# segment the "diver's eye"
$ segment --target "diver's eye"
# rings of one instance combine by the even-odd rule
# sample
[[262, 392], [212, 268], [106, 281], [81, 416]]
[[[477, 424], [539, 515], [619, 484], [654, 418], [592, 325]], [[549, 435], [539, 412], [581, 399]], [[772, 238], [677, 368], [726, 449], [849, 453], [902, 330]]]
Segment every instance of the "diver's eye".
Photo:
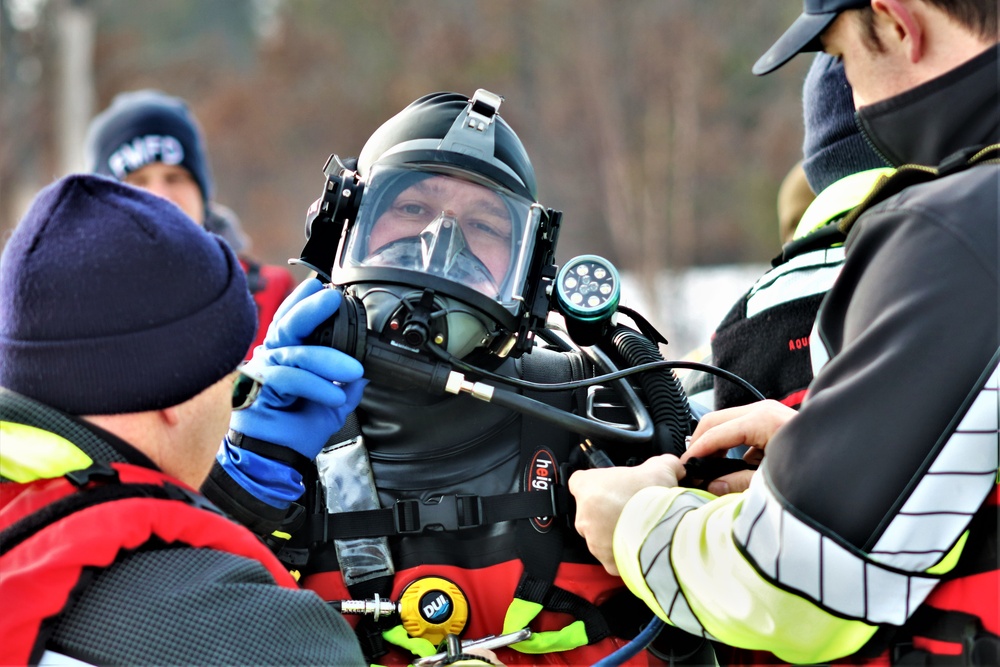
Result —
[[503, 225], [486, 220], [469, 220], [466, 226], [477, 233], [488, 237], [494, 240], [509, 241], [510, 237], [510, 230], [509, 225]]
[[431, 211], [428, 207], [421, 203], [412, 201], [397, 203], [393, 208], [395, 214], [401, 217], [416, 220], [428, 220], [431, 216]]

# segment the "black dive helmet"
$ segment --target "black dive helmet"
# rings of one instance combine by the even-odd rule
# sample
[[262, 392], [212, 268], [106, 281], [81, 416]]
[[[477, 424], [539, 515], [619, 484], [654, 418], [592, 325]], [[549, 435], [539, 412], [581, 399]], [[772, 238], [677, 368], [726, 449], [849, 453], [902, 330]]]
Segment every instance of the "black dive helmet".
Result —
[[333, 155], [324, 169], [327, 179], [323, 197], [313, 204], [307, 217], [307, 241], [299, 261], [345, 291], [345, 307], [357, 309], [356, 326], [365, 326], [381, 337], [416, 350], [432, 342], [460, 359], [480, 347], [500, 357], [517, 356], [531, 348], [534, 331], [544, 326], [549, 309], [551, 284], [556, 274], [554, 256], [560, 213], [538, 205], [534, 170], [520, 140], [498, 113], [503, 98], [480, 88], [471, 99], [456, 93], [439, 92], [419, 98], [382, 125], [364, 145], [353, 171]]

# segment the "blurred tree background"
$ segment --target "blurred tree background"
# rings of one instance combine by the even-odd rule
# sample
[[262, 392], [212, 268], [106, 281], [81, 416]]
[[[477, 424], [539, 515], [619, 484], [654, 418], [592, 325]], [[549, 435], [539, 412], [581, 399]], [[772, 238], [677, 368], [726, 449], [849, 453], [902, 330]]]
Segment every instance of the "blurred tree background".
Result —
[[323, 187], [322, 167], [330, 153], [355, 156], [375, 127], [417, 97], [441, 89], [470, 94], [482, 86], [507, 98], [500, 112], [520, 135], [535, 163], [543, 204], [565, 211], [558, 261], [586, 252], [605, 255], [652, 294], [656, 275], [696, 265], [764, 262], [779, 250], [774, 200], [781, 180], [801, 155], [801, 84], [809, 59], [801, 57], [769, 78], [753, 77], [749, 67], [800, 11], [800, 2], [765, 0], [261, 0], [0, 0], [0, 240], [5, 240], [33, 193], [54, 179], [83, 166], [81, 146], [87, 122], [120, 91], [151, 87], [186, 98], [205, 129], [218, 200], [236, 210], [259, 258], [277, 264], [299, 255], [305, 211]]

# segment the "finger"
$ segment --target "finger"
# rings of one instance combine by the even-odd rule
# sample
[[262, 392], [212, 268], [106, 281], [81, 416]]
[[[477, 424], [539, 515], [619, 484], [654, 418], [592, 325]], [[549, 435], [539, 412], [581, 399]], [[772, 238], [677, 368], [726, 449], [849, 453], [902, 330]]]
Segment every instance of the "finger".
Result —
[[[708, 414], [702, 421], [696, 431], [686, 452], [682, 457], [682, 462], [694, 457], [704, 457], [742, 444], [763, 449], [777, 430], [796, 414], [795, 410], [771, 400]], [[708, 418], [717, 415], [712, 419]]]
[[330, 382], [350, 383], [361, 378], [364, 373], [364, 368], [358, 360], [338, 350], [326, 347], [301, 345], [294, 345], [269, 350], [268, 361], [269, 365], [299, 368], [310, 372]]
[[710, 412], [704, 415], [699, 421], [691, 437], [692, 443], [696, 441], [707, 431], [721, 424], [743, 416], [754, 409], [757, 404], [749, 404]]
[[346, 383], [342, 388], [346, 397], [346, 404], [353, 405], [360, 403], [364, 388], [368, 385], [368, 380], [364, 379]]
[[685, 477], [686, 471], [681, 459], [671, 454], [665, 454], [649, 458], [646, 463], [659, 467], [660, 471], [657, 475], [657, 485], [672, 487]]
[[339, 407], [347, 403], [347, 395], [342, 387], [306, 370], [288, 366], [268, 366], [263, 373], [265, 381], [258, 399], [271, 406], [286, 406], [298, 399], [302, 399], [331, 408]]
[[742, 457], [745, 462], [755, 465], [759, 465], [762, 463], [764, 456], [764, 450], [756, 448], [749, 448]]
[[708, 484], [707, 490], [718, 497], [730, 493], [739, 493], [744, 491], [749, 487], [754, 471], [748, 470], [743, 470], [725, 475], [713, 480]]
[[276, 311], [273, 320], [281, 318], [290, 308], [303, 299], [311, 295], [324, 288], [324, 284], [316, 278], [308, 278], [301, 283], [285, 298]]
[[[319, 326], [335, 314], [341, 303], [342, 296], [339, 291], [332, 289], [320, 289], [291, 305], [285, 314], [273, 321], [264, 344], [270, 349], [301, 343]], [[318, 279], [313, 282], [319, 283]]]
[[766, 445], [766, 439], [763, 435], [763, 431], [753, 418], [749, 416], [743, 416], [736, 419], [719, 424], [704, 432], [696, 442], [692, 442], [682, 457], [682, 461], [686, 461], [692, 458], [710, 456], [741, 445], [748, 445], [754, 447], [761, 447]]

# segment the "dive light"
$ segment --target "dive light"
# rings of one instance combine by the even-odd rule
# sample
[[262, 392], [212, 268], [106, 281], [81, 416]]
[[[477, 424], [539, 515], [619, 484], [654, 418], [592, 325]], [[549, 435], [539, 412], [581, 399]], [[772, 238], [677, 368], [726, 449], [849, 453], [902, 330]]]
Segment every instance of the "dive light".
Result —
[[580, 255], [567, 262], [558, 273], [555, 282], [555, 297], [556, 303], [566, 322], [567, 331], [574, 342], [582, 346], [590, 346], [597, 342], [606, 334], [618, 307], [621, 291], [621, 279], [615, 267], [605, 258], [595, 255]]

